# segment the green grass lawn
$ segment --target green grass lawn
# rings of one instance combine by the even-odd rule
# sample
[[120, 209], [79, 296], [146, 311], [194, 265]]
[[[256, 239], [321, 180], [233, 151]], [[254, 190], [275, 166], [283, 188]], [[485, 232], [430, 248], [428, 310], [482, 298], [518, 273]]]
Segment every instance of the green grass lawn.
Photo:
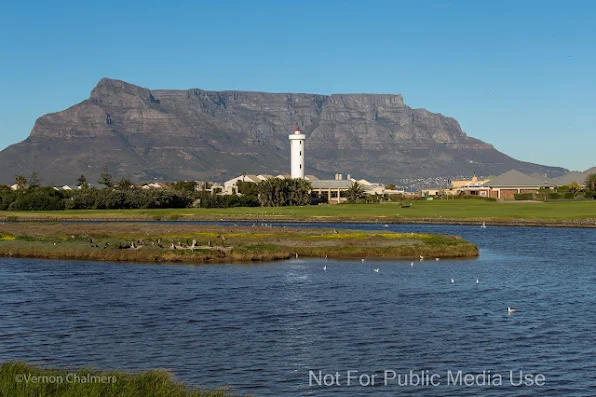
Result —
[[7, 212], [0, 212], [0, 220], [8, 220], [34, 218], [51, 220], [70, 219], [107, 219], [184, 220], [253, 220], [305, 220], [320, 221], [328, 220], [365, 221], [397, 221], [401, 219], [410, 220], [418, 218], [448, 218], [464, 220], [510, 220], [514, 219], [561, 220], [596, 219], [596, 200], [573, 202], [495, 202], [476, 200], [435, 200], [433, 201], [414, 201], [410, 208], [403, 208], [398, 204], [354, 204], [295, 207], [283, 207], [273, 208], [267, 207], [215, 209], [169, 209], [147, 210], [105, 210], [51, 211], [39, 212], [35, 211]]

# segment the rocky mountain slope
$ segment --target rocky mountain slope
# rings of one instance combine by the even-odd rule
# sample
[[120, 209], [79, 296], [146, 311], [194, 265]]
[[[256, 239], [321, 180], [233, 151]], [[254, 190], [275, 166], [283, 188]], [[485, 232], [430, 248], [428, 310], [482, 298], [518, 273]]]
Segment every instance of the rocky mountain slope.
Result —
[[513, 168], [526, 173], [547, 173], [552, 177], [563, 174], [565, 170], [516, 160], [496, 150], [492, 146], [465, 134], [455, 119], [421, 109], [413, 109], [405, 105], [401, 95], [361, 94], [316, 95], [310, 94], [278, 94], [257, 92], [186, 90], [151, 90], [116, 80], [102, 79], [92, 91], [90, 98], [64, 111], [43, 116], [37, 120], [29, 138], [0, 152], [0, 183], [13, 182], [15, 174], [29, 175], [35, 169], [43, 182], [56, 184], [73, 183], [82, 172], [93, 183], [106, 165], [115, 176], [127, 176], [139, 181], [162, 180], [223, 180], [243, 172], [277, 174], [289, 172], [289, 136], [298, 124], [306, 136], [306, 173], [328, 178], [338, 172], [372, 180], [393, 181], [405, 177], [417, 177], [498, 174]]

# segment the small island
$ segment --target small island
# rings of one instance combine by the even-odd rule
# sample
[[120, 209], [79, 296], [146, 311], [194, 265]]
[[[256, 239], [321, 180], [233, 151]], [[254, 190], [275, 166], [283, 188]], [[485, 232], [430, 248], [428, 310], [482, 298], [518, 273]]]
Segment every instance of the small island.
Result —
[[159, 224], [151, 223], [49, 223], [17, 222], [0, 225], [0, 256], [76, 260], [139, 262], [188, 263], [243, 262], [281, 260], [300, 257], [339, 259], [417, 259], [421, 256], [429, 258], [467, 258], [478, 256], [478, 247], [460, 237], [431, 234], [399, 233], [384, 231], [360, 231], [324, 228], [300, 228], [265, 225], [243, 226], [202, 225], [178, 223]]

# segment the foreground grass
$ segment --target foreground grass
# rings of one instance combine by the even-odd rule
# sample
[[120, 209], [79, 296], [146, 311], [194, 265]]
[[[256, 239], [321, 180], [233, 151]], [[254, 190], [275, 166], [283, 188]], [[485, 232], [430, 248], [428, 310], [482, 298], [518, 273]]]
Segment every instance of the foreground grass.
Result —
[[478, 255], [478, 247], [456, 236], [403, 233], [322, 229], [306, 229], [259, 226], [255, 227], [241, 226], [228, 227], [212, 225], [196, 225], [180, 223], [162, 224], [158, 227], [150, 223], [110, 223], [96, 224], [82, 223], [72, 224], [20, 222], [0, 225], [0, 256], [17, 257], [34, 257], [52, 259], [77, 259], [107, 261], [152, 262], [186, 262], [190, 263], [234, 261], [255, 261], [287, 259], [295, 256], [322, 257], [341, 259], [366, 258], [416, 258], [420, 255], [431, 257], [470, 257]]
[[332, 221], [347, 222], [420, 222], [433, 221], [443, 223], [463, 222], [472, 223], [484, 221], [507, 224], [523, 221], [539, 224], [578, 224], [594, 225], [596, 221], [596, 200], [573, 202], [492, 202], [480, 200], [436, 200], [432, 201], [414, 201], [410, 208], [403, 208], [398, 204], [391, 203], [383, 204], [363, 204], [268, 208], [270, 207], [214, 209], [168, 209], [146, 210], [95, 210], [0, 212], [0, 221], [15, 220], [150, 220], [173, 221], [177, 220], [198, 221], [204, 220], [295, 221], [328, 222]]
[[86, 369], [80, 369], [76, 371], [69, 371], [57, 369], [45, 369], [19, 362], [11, 362], [0, 365], [0, 395], [10, 397], [138, 397], [229, 397], [233, 395], [222, 389], [210, 391], [194, 389], [174, 380], [173, 376], [166, 371], [156, 370], [139, 373], [129, 373], [118, 371], [102, 372]]

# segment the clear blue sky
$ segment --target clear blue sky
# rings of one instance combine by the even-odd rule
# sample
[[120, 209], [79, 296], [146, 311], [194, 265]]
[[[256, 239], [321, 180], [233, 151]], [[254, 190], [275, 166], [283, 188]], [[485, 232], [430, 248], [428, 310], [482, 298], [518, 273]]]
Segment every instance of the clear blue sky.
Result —
[[94, 85], [103, 77], [120, 79], [149, 88], [190, 88], [322, 93], [401, 93], [409, 107], [421, 107], [456, 118], [467, 134], [493, 144], [496, 148], [518, 159], [582, 170], [595, 165], [596, 124], [596, 1], [195, 1], [27, 1], [5, 3], [0, 14], [0, 149], [26, 138], [38, 116], [66, 108], [87, 98]]

